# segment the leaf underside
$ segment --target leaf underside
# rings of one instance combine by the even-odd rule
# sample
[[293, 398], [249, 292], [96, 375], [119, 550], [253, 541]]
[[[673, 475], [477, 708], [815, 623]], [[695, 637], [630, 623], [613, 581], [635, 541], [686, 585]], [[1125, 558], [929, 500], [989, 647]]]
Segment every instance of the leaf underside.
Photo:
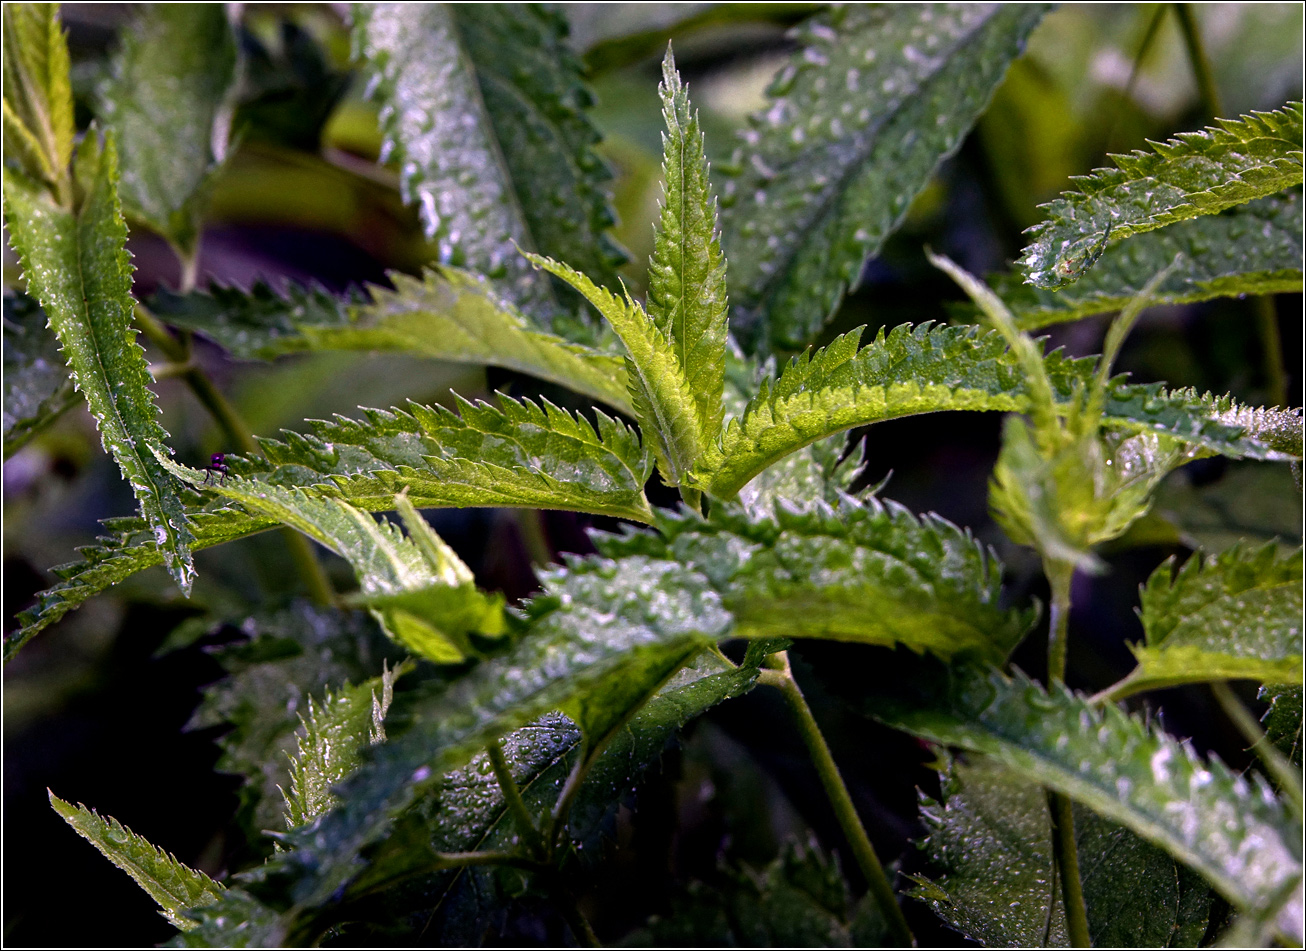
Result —
[[8, 458], [76, 402], [77, 398], [55, 335], [49, 328], [45, 314], [34, 300], [22, 294], [5, 294], [3, 304], [3, 457]]

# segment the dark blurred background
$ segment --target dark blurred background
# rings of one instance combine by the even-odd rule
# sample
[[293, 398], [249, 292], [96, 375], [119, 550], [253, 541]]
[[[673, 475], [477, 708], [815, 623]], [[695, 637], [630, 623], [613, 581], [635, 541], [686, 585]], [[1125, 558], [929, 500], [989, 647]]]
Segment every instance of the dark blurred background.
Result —
[[[63, 824], [46, 803], [46, 789], [115, 817], [182, 860], [216, 875], [229, 869], [236, 779], [215, 772], [215, 730], [183, 731], [204, 685], [222, 674], [195, 618], [239, 614], [251, 601], [294, 595], [274, 534], [200, 553], [194, 599], [185, 602], [159, 568], [94, 599], [29, 644], [4, 673], [4, 942], [12, 946], [142, 945], [163, 941], [173, 932], [144, 893]], [[1158, 4], [1065, 6], [1045, 19], [976, 130], [916, 202], [905, 226], [866, 271], [826, 333], [946, 318], [957, 289], [924, 260], [926, 244], [980, 275], [1008, 268], [1043, 203], [1116, 152], [1208, 123], [1173, 15], [1163, 15], [1146, 57], [1137, 57]], [[218, 184], [202, 246], [201, 279], [246, 286], [256, 279], [317, 281], [333, 290], [386, 281], [387, 270], [414, 272], [430, 257], [413, 213], [401, 205], [394, 170], [375, 165], [380, 143], [374, 113], [348, 63], [348, 32], [332, 5], [246, 5], [241, 36], [248, 62], [239, 151]], [[586, 882], [585, 907], [605, 940], [614, 940], [666, 905], [676, 882], [711, 877], [721, 856], [764, 865], [790, 835], [842, 851], [842, 841], [800, 743], [777, 699], [759, 690], [704, 717], [617, 819], [610, 866]], [[669, 37], [702, 118], [711, 159], [727, 159], [746, 115], [760, 106], [767, 79], [792, 51], [784, 31], [809, 11], [804, 5], [564, 4], [599, 101], [593, 113], [614, 171], [619, 240], [631, 252], [625, 275], [634, 290], [643, 289], [659, 187], [658, 61]], [[1164, 558], [1241, 537], [1301, 543], [1301, 501], [1286, 466], [1209, 462], [1189, 466], [1167, 480], [1148, 523], [1104, 553], [1109, 573], [1076, 579], [1070, 662], [1072, 686], [1097, 690], [1129, 668], [1138, 586]], [[76, 409], [4, 464], [4, 610], [6, 626], [97, 531], [99, 519], [132, 513], [134, 502], [83, 410]], [[448, 401], [451, 387], [471, 399], [498, 389], [529, 395], [540, 386], [522, 377], [388, 355], [314, 354], [268, 364], [236, 363], [202, 344], [204, 366], [260, 435], [364, 406]], [[882, 424], [866, 431], [867, 485], [890, 477], [882, 495], [969, 527], [1002, 556], [1013, 601], [1048, 597], [1034, 556], [1006, 543], [987, 514], [987, 482], [998, 450], [999, 416], [949, 414]], [[917, 788], [937, 793], [928, 749], [858, 717], [843, 700], [874, 685], [829, 674], [867, 666], [855, 647], [820, 644], [795, 648], [796, 667], [882, 856], [912, 861]], [[1272, 385], [1252, 300], [1149, 310], [1125, 348], [1119, 366], [1143, 381], [1162, 380], [1265, 403]], [[1273, 108], [1302, 95], [1302, 7], [1298, 4], [1195, 5], [1226, 115]], [[485, 585], [521, 599], [534, 589], [523, 516], [493, 509], [427, 513]], [[130, 7], [94, 4], [65, 6], [82, 123]], [[1204, 689], [1188, 689], [1150, 697], [1167, 728], [1245, 766], [1242, 744]], [[188, 390], [168, 379], [158, 385], [166, 429], [184, 461], [229, 448]], [[138, 296], [177, 281], [177, 265], [163, 242], [138, 229], [131, 237]], [[1287, 403], [1301, 406], [1302, 305], [1299, 295], [1273, 301], [1286, 359]], [[587, 517], [547, 512], [539, 524], [552, 551], [588, 552]], [[1096, 319], [1052, 329], [1053, 342], [1078, 355], [1098, 352], [1106, 323]], [[954, 943], [923, 908], [908, 902], [921, 943]], [[1041, 677], [1035, 636], [1016, 662]]]

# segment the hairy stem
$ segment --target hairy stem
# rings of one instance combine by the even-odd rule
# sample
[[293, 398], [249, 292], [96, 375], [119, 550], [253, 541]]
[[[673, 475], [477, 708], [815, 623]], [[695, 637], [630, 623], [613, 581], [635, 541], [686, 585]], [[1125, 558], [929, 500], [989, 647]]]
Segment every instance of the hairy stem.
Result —
[[1287, 406], [1287, 380], [1284, 368], [1283, 351], [1274, 301], [1270, 296], [1263, 295], [1256, 298], [1254, 304], [1256, 312], [1258, 334], [1262, 347], [1263, 365], [1268, 393], [1268, 403], [1273, 406]]
[[488, 755], [497, 780], [523, 839], [537, 858], [543, 859], [546, 855], [545, 843], [535, 825], [532, 817], [521, 796], [520, 790], [512, 775], [498, 739], [488, 745]]
[[767, 669], [762, 671], [758, 681], [778, 688], [788, 703], [842, 829], [850, 844], [855, 858], [882, 913], [899, 945], [909, 947], [914, 945], [914, 939], [896, 897], [891, 883], [858, 816], [850, 795], [824, 738], [801, 691], [793, 677], [787, 653], [783, 651], [766, 657]]
[[1198, 87], [1203, 109], [1211, 118], [1223, 115], [1223, 106], [1219, 93], [1192, 9], [1192, 5], [1187, 3], [1176, 3], [1174, 7], [1175, 11]]
[[1068, 646], [1068, 623], [1070, 607], [1070, 591], [1074, 568], [1071, 562], [1049, 561], [1043, 566], [1051, 588], [1052, 600], [1049, 623], [1048, 658], [1048, 675], [1049, 685], [1053, 680], [1064, 681]]
[[1069, 798], [1048, 789], [1047, 798], [1052, 824], [1052, 841], [1054, 862], [1061, 885], [1063, 903], [1065, 908], [1068, 933], [1072, 947], [1091, 947], [1086, 910], [1078, 861], [1072, 804]]
[[[165, 325], [138, 301], [134, 311], [135, 324], [172, 362], [189, 367], [180, 376], [223, 431], [228, 441], [246, 455], [262, 455], [249, 427], [237, 410], [215, 386], [204, 371], [192, 363], [189, 337], [181, 340], [172, 337]], [[286, 527], [281, 533], [297, 571], [314, 601], [325, 605], [334, 602], [335, 593], [308, 540], [297, 531]]]

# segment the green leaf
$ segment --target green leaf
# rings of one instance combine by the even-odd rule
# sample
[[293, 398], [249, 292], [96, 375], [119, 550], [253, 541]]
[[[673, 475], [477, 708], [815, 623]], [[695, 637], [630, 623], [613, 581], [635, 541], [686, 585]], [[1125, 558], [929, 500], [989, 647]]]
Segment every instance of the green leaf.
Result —
[[1256, 112], [1235, 120], [1217, 120], [1219, 126], [1183, 134], [1165, 143], [1153, 143], [1155, 151], [1112, 156], [1117, 168], [1104, 168], [1076, 180], [1079, 188], [1046, 205], [1048, 220], [1029, 231], [1033, 240], [1024, 250], [1021, 262], [1030, 283], [1043, 288], [1061, 287], [1078, 279], [1109, 244], [1180, 221], [1219, 212], [1303, 183], [1303, 106], [1298, 101], [1273, 112]]
[[1269, 700], [1269, 706], [1262, 720], [1267, 738], [1295, 765], [1300, 769], [1302, 765], [1303, 688], [1300, 684], [1292, 685], [1272, 685], [1262, 686], [1258, 694], [1258, 699]]
[[602, 186], [611, 174], [593, 150], [598, 135], [577, 105], [587, 105], [591, 97], [580, 81], [580, 64], [564, 47], [565, 21], [554, 11], [514, 6], [463, 8], [443, 5], [359, 4], [355, 9], [354, 54], [367, 61], [374, 78], [371, 92], [382, 101], [383, 152], [399, 162], [404, 199], [419, 205], [427, 235], [437, 243], [440, 262], [485, 274], [512, 303], [546, 320], [557, 309], [547, 279], [531, 269], [515, 250], [516, 245], [572, 260], [608, 281], [622, 256], [602, 234], [613, 221]]
[[167, 435], [157, 423], [158, 407], [149, 385], [150, 376], [132, 324], [131, 267], [125, 245], [127, 231], [119, 207], [116, 151], [112, 135], [106, 138], [101, 156], [94, 157], [95, 136], [85, 141], [78, 166], [94, 165], [95, 172], [81, 209], [75, 214], [55, 204], [43, 189], [17, 172], [4, 175], [5, 212], [12, 244], [19, 255], [30, 293], [39, 301], [59, 339], [75, 383], [95, 416], [106, 451], [111, 452], [132, 489], [161, 546], [170, 573], [185, 595], [189, 593], [195, 572], [190, 549], [193, 539], [175, 483], [151, 453], [153, 449], [164, 450]]
[[1178, 223], [1107, 248], [1095, 266], [1074, 284], [1056, 291], [1025, 284], [1019, 275], [1006, 273], [993, 282], [995, 290], [1013, 312], [1018, 328], [1030, 330], [1122, 309], [1152, 277], [1178, 259], [1178, 263], [1153, 293], [1152, 304], [1187, 304], [1223, 297], [1302, 292], [1303, 221], [1301, 191], [1295, 190], [1254, 201], [1219, 214]]
[[174, 937], [166, 946], [170, 947], [225, 948], [256, 948], [279, 947], [284, 944], [285, 933], [279, 918], [274, 911], [258, 901], [242, 889], [230, 888], [224, 892], [220, 903], [192, 910], [187, 915], [194, 921], [194, 927]]
[[1300, 684], [1303, 652], [1302, 549], [1282, 554], [1272, 542], [1257, 549], [1237, 546], [1210, 558], [1195, 553], [1172, 578], [1173, 561], [1164, 562], [1152, 575], [1140, 593], [1145, 644], [1132, 646], [1139, 667], [1123, 682], [1130, 693], [1194, 682], [1246, 678], [1257, 679], [1263, 684]]
[[421, 280], [391, 272], [394, 291], [372, 286], [367, 294], [341, 299], [319, 288], [289, 285], [280, 293], [259, 282], [247, 293], [234, 288], [212, 287], [206, 292], [180, 296], [161, 291], [150, 304], [154, 313], [169, 324], [207, 335], [239, 358], [272, 359], [282, 354], [316, 350], [357, 350], [399, 352], [454, 362], [503, 367], [550, 381], [600, 400], [623, 412], [630, 412], [623, 359], [563, 340], [547, 332], [492, 290], [488, 282], [467, 272], [444, 267], [427, 270]]
[[5, 153], [15, 155], [27, 175], [53, 186], [63, 205], [72, 200], [68, 166], [72, 160], [75, 130], [69, 55], [58, 14], [58, 5], [51, 3], [12, 3], [4, 6], [4, 65], [3, 69]]
[[202, 872], [189, 868], [111, 818], [105, 819], [81, 805], [74, 806], [49, 793], [50, 804], [69, 825], [116, 865], [131, 876], [162, 907], [162, 914], [177, 928], [184, 930], [194, 927], [195, 923], [183, 915], [188, 909], [209, 905], [221, 899], [225, 889]]
[[32, 298], [19, 294], [5, 294], [3, 302], [3, 456], [8, 458], [76, 402], [76, 394], [60, 351], [57, 337], [50, 331], [45, 314]]
[[701, 131], [696, 113], [691, 116], [688, 98], [669, 48], [662, 65], [663, 81], [659, 88], [668, 132], [664, 135], [664, 197], [649, 274], [648, 314], [657, 328], [673, 343], [681, 367], [697, 407], [699, 424], [704, 440], [713, 441], [720, 432], [724, 410], [722, 399], [727, 330], [726, 262], [722, 256]]
[[622, 536], [593, 537], [603, 555], [622, 561], [642, 555], [669, 565], [688, 565], [706, 576], [733, 617], [733, 636], [819, 638], [888, 645], [903, 643], [917, 651], [928, 650], [947, 656], [966, 650], [1003, 659], [1029, 628], [1031, 615], [1001, 607], [1001, 565], [968, 534], [935, 515], [916, 517], [896, 503], [844, 498], [836, 508], [818, 500], [804, 507], [777, 505], [773, 513], [747, 514], [737, 506], [716, 505], [706, 521], [688, 512], [658, 514], [658, 535], [640, 531]]
[[1296, 891], [1282, 907], [1275, 922], [1289, 939], [1301, 941], [1302, 826], [1259, 776], [1238, 777], [1217, 759], [1202, 760], [1187, 746], [1111, 705], [1101, 709], [1058, 684], [1048, 693], [1019, 673], [1011, 679], [995, 671], [955, 668], [932, 676], [921, 676], [866, 701], [869, 712], [886, 723], [931, 740], [985, 753], [1029, 781], [1054, 789], [1127, 828], [1200, 873], [1236, 907], [1247, 911], [1276, 905], [1285, 887]]
[[200, 221], [216, 164], [223, 160], [232, 112], [225, 101], [236, 76], [236, 48], [226, 10], [220, 5], [157, 4], [145, 7], [120, 31], [122, 46], [111, 61], [111, 77], [100, 91], [98, 114], [120, 143], [122, 176], [121, 193], [125, 212], [168, 239], [185, 259], [198, 251]]
[[[859, 350], [860, 329], [835, 339], [827, 348], [794, 358], [775, 381], [766, 381], [741, 415], [726, 424], [719, 450], [710, 452], [697, 469], [696, 476], [718, 498], [730, 498], [776, 461], [812, 442], [853, 427], [921, 413], [953, 410], [1024, 411], [1030, 408], [1029, 386], [1017, 360], [998, 333], [963, 327], [933, 327], [927, 322], [913, 327], [904, 323]], [[1255, 458], [1290, 458], [1301, 454], [1300, 411], [1250, 409], [1227, 397], [1199, 396], [1193, 389], [1166, 393], [1160, 385], [1127, 385], [1117, 379], [1109, 388], [1103, 424], [1126, 431], [1155, 433], [1179, 439], [1203, 451]], [[1057, 402], [1068, 406], [1076, 390], [1091, 378], [1095, 360], [1069, 360], [1058, 350], [1042, 358]]]
[[605, 288], [597, 287], [589, 278], [566, 265], [537, 255], [525, 254], [530, 261], [565, 280], [583, 294], [607, 320], [624, 344], [627, 352], [626, 367], [631, 403], [646, 435], [651, 441], [664, 480], [670, 485], [685, 485], [695, 463], [704, 451], [705, 441], [698, 414], [698, 405], [673, 342], [626, 293], [624, 301]]
[[335, 692], [328, 690], [318, 704], [308, 697], [307, 714], [301, 717], [304, 733], [300, 736], [297, 751], [291, 758], [290, 791], [284, 794], [287, 828], [293, 829], [311, 822], [328, 811], [337, 801], [330, 790], [362, 764], [362, 750], [386, 739], [384, 720], [392, 700], [394, 682], [408, 669], [402, 664], [393, 670], [385, 669], [381, 676], [356, 685], [346, 684]]
[[903, 220], [913, 197], [923, 189], [940, 163], [959, 146], [1047, 7], [1038, 4], [997, 6], [857, 5], [831, 10], [807, 21], [795, 34], [802, 50], [781, 70], [768, 91], [770, 104], [752, 119], [722, 192], [722, 216], [736, 308], [735, 332], [759, 350], [802, 350], [831, 316], [848, 288], [857, 284], [863, 264]]
[[[934, 877], [913, 876], [917, 884], [911, 893], [962, 934], [989, 947], [1068, 946], [1060, 889], [1054, 883], [1050, 822], [1044, 790], [985, 757], [950, 762], [940, 774], [943, 802], [921, 797], [927, 835], [918, 845], [927, 853]], [[1075, 821], [1081, 877], [1094, 947], [1196, 947], [1208, 927], [1212, 893], [1199, 878], [1163, 852], [1087, 809], [1077, 808]]]

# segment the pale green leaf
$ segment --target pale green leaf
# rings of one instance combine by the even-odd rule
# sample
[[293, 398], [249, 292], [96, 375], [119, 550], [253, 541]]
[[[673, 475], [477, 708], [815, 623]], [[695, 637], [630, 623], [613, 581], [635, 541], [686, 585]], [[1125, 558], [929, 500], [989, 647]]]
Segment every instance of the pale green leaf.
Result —
[[66, 41], [60, 26], [57, 3], [11, 3], [4, 5], [3, 28], [4, 44], [3, 69], [5, 143], [6, 155], [13, 148], [28, 174], [55, 187], [63, 204], [71, 200], [68, 175], [73, 153], [75, 129], [69, 55]]
[[1164, 562], [1148, 580], [1141, 593], [1141, 614], [1146, 642], [1131, 646], [1139, 665], [1120, 686], [1130, 693], [1194, 682], [1246, 678], [1259, 680], [1262, 684], [1297, 684], [1301, 683], [1303, 647], [1302, 550], [1283, 554], [1273, 543], [1257, 548], [1236, 546], [1210, 558], [1195, 553], [1173, 577], [1173, 561]]
[[1239, 777], [1217, 759], [1203, 760], [1187, 745], [1111, 705], [1100, 708], [1057, 684], [1048, 693], [1018, 673], [1013, 680], [995, 671], [955, 668], [933, 676], [912, 677], [911, 683], [867, 699], [867, 709], [884, 722], [936, 742], [950, 744], [985, 753], [1026, 779], [1064, 794], [1159, 847], [1198, 872], [1239, 909], [1252, 910], [1275, 905], [1285, 888], [1294, 890], [1275, 920], [1289, 940], [1302, 940], [1302, 826], [1259, 776]]
[[125, 213], [168, 239], [186, 257], [196, 254], [201, 217], [215, 167], [224, 157], [232, 111], [226, 100], [236, 76], [236, 46], [226, 9], [220, 4], [146, 4], [121, 31], [121, 47], [111, 61], [111, 77], [99, 92], [98, 114], [107, 127], [115, 130], [120, 149], [121, 193]]
[[582, 293], [607, 320], [624, 344], [627, 352], [626, 370], [632, 406], [642, 425], [645, 437], [653, 446], [664, 480], [671, 485], [685, 485], [695, 463], [703, 453], [706, 440], [700, 426], [697, 404], [673, 342], [627, 294], [623, 300], [565, 264], [535, 255], [526, 254], [533, 263], [562, 278]]
[[698, 114], [693, 114], [669, 49], [662, 65], [663, 79], [660, 89], [667, 131], [664, 135], [664, 196], [649, 273], [648, 315], [664, 336], [671, 340], [698, 411], [699, 424], [705, 440], [714, 440], [720, 432], [724, 410], [722, 400], [727, 329], [726, 263], [722, 255]]
[[848, 288], [857, 284], [865, 259], [877, 253], [944, 158], [953, 153], [986, 105], [1027, 36], [1046, 11], [1045, 5], [851, 5], [823, 13], [798, 28], [796, 38], [802, 48], [771, 83], [768, 107], [752, 118], [722, 191], [722, 218], [736, 310], [735, 331], [756, 350], [799, 350], [807, 345], [835, 310]]
[[[164, 554], [169, 571], [183, 592], [188, 594], [195, 574], [190, 549], [193, 539], [175, 483], [153, 456], [152, 449], [164, 450], [166, 434], [158, 424], [158, 406], [149, 387], [150, 377], [132, 322], [131, 261], [125, 246], [127, 230], [122, 218], [117, 194], [118, 176], [114, 139], [109, 136], [94, 163], [97, 172], [77, 214], [55, 204], [44, 190], [17, 172], [4, 175], [5, 209], [11, 243], [17, 249], [30, 292], [42, 306], [59, 340], [74, 382], [87, 401], [99, 427], [102, 441], [128, 480]], [[79, 164], [94, 152], [94, 136], [84, 144]]]
[[6, 459], [77, 401], [76, 395], [55, 335], [49, 328], [45, 314], [34, 300], [25, 295], [5, 294], [3, 303], [3, 454]]
[[1077, 180], [1078, 189], [1044, 206], [1048, 220], [1030, 230], [1032, 241], [1020, 261], [1030, 283], [1049, 289], [1077, 281], [1109, 244], [1186, 219], [1213, 214], [1303, 183], [1303, 104], [1291, 103], [1275, 112], [1256, 112], [1235, 120], [1218, 120], [1218, 126], [1181, 135], [1164, 143], [1152, 143], [1155, 151], [1112, 156], [1117, 167], [1100, 169]]
[[162, 913], [177, 929], [188, 930], [196, 924], [185, 916], [186, 910], [211, 904], [222, 898], [225, 889], [202, 872], [189, 868], [111, 818], [105, 819], [81, 805], [75, 806], [60, 799], [51, 792], [49, 796], [51, 806], [69, 825], [116, 865], [131, 876], [162, 908]]
[[494, 291], [486, 281], [467, 272], [444, 267], [429, 269], [420, 280], [392, 272], [394, 290], [372, 286], [368, 296], [336, 297], [319, 288], [289, 285], [280, 293], [259, 282], [249, 292], [214, 286], [206, 292], [180, 296], [161, 292], [150, 304], [156, 315], [175, 326], [205, 334], [239, 358], [271, 359], [282, 354], [314, 350], [356, 350], [397, 352], [456, 362], [503, 367], [544, 379], [595, 398], [625, 413], [630, 411], [623, 359], [566, 341], [546, 331]]
[[[922, 795], [922, 812], [928, 834], [919, 844], [929, 857], [932, 877], [917, 877], [912, 895], [928, 904], [949, 925], [982, 945], [999, 947], [1068, 946], [1060, 888], [1054, 885], [1051, 837], [1045, 790], [984, 757], [953, 761], [941, 775], [942, 803]], [[1207, 931], [1212, 894], [1200, 879], [1160, 850], [1088, 810], [1075, 809], [1076, 840], [1090, 934], [1096, 947], [1196, 947]]]
[[1005, 274], [994, 282], [995, 289], [1015, 316], [1018, 328], [1030, 330], [1122, 309], [1154, 275], [1179, 260], [1153, 294], [1152, 304], [1187, 304], [1223, 297], [1302, 292], [1303, 224], [1301, 191], [1294, 190], [1233, 208], [1220, 215], [1205, 216], [1169, 226], [1108, 247], [1093, 268], [1074, 284], [1056, 291], [1027, 285], [1015, 274]]
[[557, 308], [547, 278], [532, 270], [516, 251], [517, 245], [571, 260], [609, 282], [621, 255], [603, 233], [613, 220], [602, 186], [611, 174], [592, 148], [599, 137], [579, 107], [591, 100], [580, 79], [580, 64], [564, 45], [565, 23], [557, 13], [540, 8], [508, 5], [467, 7], [396, 3], [356, 5], [354, 43], [356, 57], [366, 60], [374, 78], [371, 91], [381, 102], [385, 155], [398, 161], [405, 200], [418, 204], [427, 235], [436, 242], [440, 261], [484, 274], [516, 305], [546, 321]]

